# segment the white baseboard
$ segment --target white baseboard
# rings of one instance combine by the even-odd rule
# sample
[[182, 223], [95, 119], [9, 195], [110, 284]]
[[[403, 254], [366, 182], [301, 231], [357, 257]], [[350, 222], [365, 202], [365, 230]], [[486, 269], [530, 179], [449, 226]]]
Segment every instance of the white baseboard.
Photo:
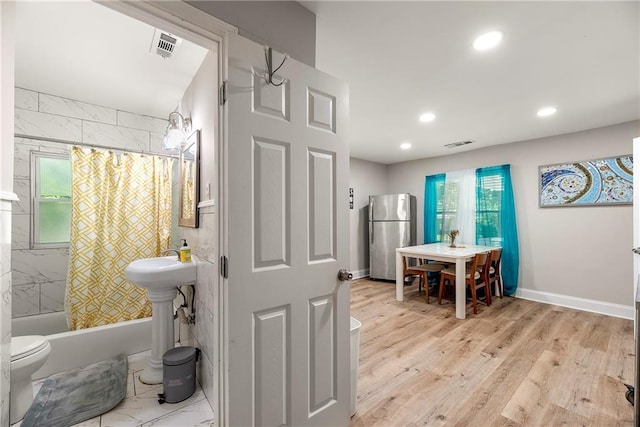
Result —
[[352, 271], [353, 277], [353, 279], [357, 279], [369, 276], [369, 269], [364, 269], [362, 270]]
[[611, 303], [564, 295], [528, 289], [517, 288], [515, 297], [519, 298], [571, 308], [575, 309], [607, 315], [620, 318], [630, 319], [634, 319], [634, 307], [625, 305]]

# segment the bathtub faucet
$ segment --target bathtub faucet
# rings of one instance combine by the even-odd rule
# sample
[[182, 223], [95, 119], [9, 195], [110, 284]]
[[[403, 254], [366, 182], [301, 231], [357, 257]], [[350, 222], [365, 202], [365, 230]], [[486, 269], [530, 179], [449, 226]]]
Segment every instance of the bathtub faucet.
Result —
[[171, 252], [174, 252], [178, 258], [180, 258], [180, 254], [178, 250], [172, 249], [168, 249], [161, 252], [161, 255], [164, 255]]

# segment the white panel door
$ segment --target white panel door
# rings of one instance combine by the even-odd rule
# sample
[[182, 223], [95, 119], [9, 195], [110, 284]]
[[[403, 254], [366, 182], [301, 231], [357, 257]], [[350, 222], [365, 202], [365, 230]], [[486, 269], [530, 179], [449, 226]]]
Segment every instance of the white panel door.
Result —
[[[347, 425], [349, 421], [350, 386], [349, 329], [349, 285], [337, 279], [339, 269], [348, 268], [348, 150], [343, 137], [348, 118], [348, 92], [346, 84], [289, 58], [274, 77], [275, 84], [287, 79], [281, 86], [267, 85], [263, 76], [266, 71], [264, 47], [239, 36], [231, 36], [229, 42], [227, 170], [228, 190], [228, 267], [226, 320], [227, 330], [227, 423], [234, 426], [314, 425], [318, 426]], [[273, 52], [274, 67], [280, 64], [283, 55]]]

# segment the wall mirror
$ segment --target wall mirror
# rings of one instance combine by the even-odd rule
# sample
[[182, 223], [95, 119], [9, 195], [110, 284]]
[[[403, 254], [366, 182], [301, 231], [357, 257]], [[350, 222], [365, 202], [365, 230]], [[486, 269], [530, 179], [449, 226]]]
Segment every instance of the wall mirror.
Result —
[[187, 139], [180, 152], [179, 167], [180, 180], [179, 191], [179, 226], [198, 228], [198, 222], [199, 184], [199, 160], [200, 130], [195, 130]]

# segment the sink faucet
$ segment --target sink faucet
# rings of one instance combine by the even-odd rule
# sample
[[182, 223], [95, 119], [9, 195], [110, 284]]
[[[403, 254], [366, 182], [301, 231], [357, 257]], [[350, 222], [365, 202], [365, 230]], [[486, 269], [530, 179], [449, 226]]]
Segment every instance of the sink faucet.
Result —
[[178, 258], [180, 258], [180, 254], [178, 250], [172, 249], [168, 249], [161, 252], [161, 255], [164, 255], [171, 252], [174, 252]]

